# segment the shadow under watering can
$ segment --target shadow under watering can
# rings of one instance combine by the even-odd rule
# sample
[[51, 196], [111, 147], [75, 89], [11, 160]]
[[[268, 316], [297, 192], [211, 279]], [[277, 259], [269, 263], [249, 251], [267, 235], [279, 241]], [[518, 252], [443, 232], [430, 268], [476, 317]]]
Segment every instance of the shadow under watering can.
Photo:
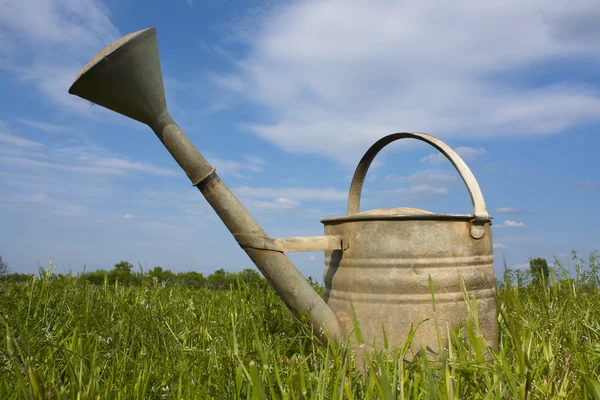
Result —
[[[171, 118], [167, 110], [155, 28], [150, 28], [132, 33], [116, 41], [97, 54], [82, 70], [69, 90], [70, 93], [148, 125], [212, 207], [240, 245], [293, 313], [307, 315], [316, 336], [343, 341], [353, 332], [355, 318], [367, 349], [375, 341], [375, 350], [383, 347], [385, 330], [388, 347], [403, 346], [412, 326], [420, 324], [412, 343], [413, 351], [425, 346], [438, 353], [438, 332], [445, 343], [447, 331], [464, 323], [466, 316], [462, 285], [476, 299], [479, 328], [488, 344], [497, 349], [497, 319], [491, 223], [479, 185], [472, 173], [457, 153], [439, 139], [425, 133], [395, 133], [380, 139], [365, 154], [356, 168], [349, 191], [348, 215], [324, 219], [324, 236], [281, 238], [270, 238], [220, 178], [214, 169]], [[420, 140], [436, 148], [454, 165], [466, 185], [474, 208], [473, 214], [437, 214], [414, 208], [379, 209], [360, 212], [360, 195], [368, 169], [375, 156], [389, 143], [406, 138]], [[320, 297], [284, 253], [300, 251], [325, 251], [325, 298]], [[430, 284], [435, 288], [433, 302]]]

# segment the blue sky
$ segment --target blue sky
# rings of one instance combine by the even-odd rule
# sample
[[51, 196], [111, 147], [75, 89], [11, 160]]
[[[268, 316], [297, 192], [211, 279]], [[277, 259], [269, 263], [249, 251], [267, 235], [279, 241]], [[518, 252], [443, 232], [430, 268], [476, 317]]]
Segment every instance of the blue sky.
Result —
[[[0, 3], [0, 254], [15, 272], [37, 272], [38, 263], [46, 267], [52, 259], [58, 271], [109, 268], [122, 259], [151, 268], [157, 265], [177, 271], [194, 270], [208, 274], [219, 268], [238, 270], [254, 266], [148, 127], [66, 93], [80, 69], [100, 50], [123, 35], [149, 27], [156, 28], [169, 109], [175, 120], [272, 237], [323, 235], [321, 218], [345, 214], [350, 178], [362, 154], [380, 137], [399, 131], [421, 131], [437, 136], [459, 152], [480, 183], [493, 222], [496, 269], [501, 272], [503, 253], [510, 268], [523, 268], [529, 257], [562, 258], [574, 249], [585, 256], [599, 247], [600, 164], [597, 160], [600, 122], [600, 3], [594, 1], [560, 2], [534, 1], [466, 1], [445, 10], [436, 2], [272, 1], [26, 0]], [[408, 140], [392, 144], [379, 154], [366, 182], [362, 209], [407, 206], [448, 213], [471, 213], [469, 196], [451, 165], [423, 143]], [[322, 278], [322, 252], [289, 254], [304, 275]]]

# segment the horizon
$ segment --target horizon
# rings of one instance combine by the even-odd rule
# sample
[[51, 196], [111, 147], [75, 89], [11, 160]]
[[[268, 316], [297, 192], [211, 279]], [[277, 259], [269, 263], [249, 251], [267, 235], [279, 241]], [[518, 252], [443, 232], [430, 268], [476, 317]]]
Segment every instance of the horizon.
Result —
[[[433, 2], [401, 3], [237, 1], [226, 2], [182, 0], [176, 2], [31, 0], [0, 5], [0, 144], [0, 222], [0, 254], [16, 273], [35, 273], [50, 260], [74, 272], [107, 269], [124, 260], [151, 269], [159, 265], [174, 272], [195, 271], [208, 275], [221, 268], [234, 272], [256, 267], [148, 127], [67, 93], [80, 70], [106, 46], [129, 33], [154, 26], [156, 30], [168, 109], [177, 123], [271, 237], [323, 236], [322, 218], [345, 215], [351, 177], [362, 155], [380, 138], [396, 132], [423, 132], [436, 136], [458, 152], [476, 177], [493, 220], [492, 229], [496, 275], [502, 277], [504, 254], [509, 269], [528, 269], [528, 258], [571, 260], [572, 249], [585, 258], [596, 249], [600, 228], [593, 207], [600, 203], [600, 163], [594, 159], [600, 144], [600, 54], [599, 3], [584, 1], [564, 5], [533, 1], [510, 4], [469, 2], [440, 11]], [[361, 211], [377, 208], [413, 207], [438, 213], [469, 214], [473, 212], [467, 189], [450, 163], [431, 147], [414, 140], [401, 140], [386, 147], [376, 158], [366, 178]], [[287, 253], [302, 274], [322, 281], [324, 252]]]

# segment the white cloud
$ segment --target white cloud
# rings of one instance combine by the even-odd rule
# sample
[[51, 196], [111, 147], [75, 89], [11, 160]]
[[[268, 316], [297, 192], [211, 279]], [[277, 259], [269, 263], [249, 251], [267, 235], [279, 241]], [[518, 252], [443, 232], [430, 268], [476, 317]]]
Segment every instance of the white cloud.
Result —
[[37, 121], [26, 119], [19, 118], [16, 120], [24, 124], [47, 132], [51, 132], [55, 133], [60, 132], [73, 132], [74, 130], [72, 127], [61, 125], [45, 122]]
[[[180, 172], [156, 166], [149, 163], [129, 160], [102, 147], [94, 144], [88, 139], [81, 137], [74, 144], [67, 147], [60, 147], [54, 146], [51, 140], [44, 143], [23, 138], [8, 132], [0, 132], [0, 154], [4, 154], [2, 168], [13, 167], [42, 170], [59, 170], [74, 173], [95, 174], [119, 176], [134, 173], [146, 173], [161, 176], [175, 176]], [[5, 125], [0, 123], [0, 129], [6, 130]], [[46, 128], [53, 129], [59, 127], [50, 125]], [[35, 124], [29, 124], [43, 130]], [[86, 144], [80, 143], [82, 139]]]
[[75, 173], [121, 176], [136, 172], [147, 173], [162, 176], [172, 176], [177, 174], [173, 171], [153, 166], [147, 163], [134, 162], [123, 159], [111, 158], [103, 158], [97, 159], [90, 163], [73, 164], [75, 163], [66, 164], [21, 157], [4, 157], [3, 161], [6, 166], [35, 169], [42, 169], [46, 170], [51, 169], [65, 171]]
[[133, 218], [133, 215], [128, 213], [123, 216], [124, 219], [129, 219]]
[[332, 188], [319, 189], [300, 187], [257, 187], [241, 186], [232, 188], [233, 193], [238, 196], [242, 203], [248, 207], [251, 212], [277, 212], [282, 211], [295, 210], [295, 214], [304, 218], [317, 219], [325, 217], [328, 213], [319, 208], [308, 206], [304, 203], [317, 202], [323, 202], [333, 204], [342, 204], [346, 202], [348, 198], [348, 193], [336, 190]]
[[515, 208], [507, 207], [500, 207], [495, 210], [496, 215], [497, 214], [510, 214], [514, 215], [523, 214], [529, 214], [529, 212], [528, 211], [520, 210]]
[[526, 227], [526, 224], [522, 222], [510, 220], [505, 220], [503, 223], [499, 224], [495, 224], [491, 225], [497, 228], [519, 228]]
[[[454, 149], [457, 154], [465, 161], [472, 160], [479, 155], [487, 154], [487, 150], [484, 148], [478, 148], [480, 149], [464, 146], [462, 147], [458, 147]], [[421, 159], [421, 162], [426, 163], [436, 164], [440, 164], [445, 162], [449, 162], [447, 158], [443, 154], [439, 153], [435, 153], [427, 156]]]
[[521, 270], [528, 269], [530, 268], [530, 264], [528, 263], [520, 263], [522, 264], [517, 264], [513, 265], [512, 269]]
[[524, 227], [526, 226], [525, 223], [516, 221], [509, 220], [505, 220], [507, 221], [504, 221], [504, 226], [509, 227]]
[[0, 143], [3, 143], [5, 145], [9, 145], [21, 148], [42, 148], [46, 146], [39, 142], [30, 140], [17, 136], [6, 133], [0, 133]]
[[407, 189], [406, 188], [402, 188], [387, 190], [380, 191], [379, 194], [384, 195], [392, 195], [397, 196], [402, 199], [406, 201], [410, 201], [421, 200], [428, 198], [443, 197], [448, 195], [448, 189], [444, 187], [435, 187], [428, 185], [419, 185], [413, 186]]
[[110, 158], [100, 158], [91, 162], [92, 167], [97, 167], [104, 168], [108, 171], [112, 170], [120, 172], [126, 172], [131, 171], [147, 173], [163, 176], [174, 176], [179, 174], [177, 172], [168, 169], [157, 167], [145, 162], [138, 162], [126, 160], [127, 159], [108, 157]]
[[387, 175], [384, 179], [390, 182], [412, 182], [416, 184], [428, 184], [432, 185], [441, 184], [453, 184], [457, 182], [457, 178], [456, 174], [452, 174], [448, 172], [444, 171], [428, 170], [421, 170], [423, 171], [418, 171], [409, 177], [405, 177], [392, 174], [393, 175]]
[[508, 249], [508, 246], [505, 245], [500, 243], [495, 243], [494, 245], [493, 243], [493, 248], [496, 249]]
[[272, 201], [251, 199], [248, 203], [248, 206], [253, 209], [259, 211], [283, 211], [295, 209], [300, 207], [300, 203], [291, 199], [284, 197], [280, 197]]
[[24, 0], [18, 1], [0, 2], [0, 25], [2, 29], [0, 52], [0, 68], [13, 73], [18, 79], [34, 84], [40, 92], [53, 102], [82, 110], [89, 106], [86, 103], [66, 93], [81, 68], [97, 53], [108, 44], [122, 36], [111, 20], [111, 16], [107, 8], [103, 3], [93, 0]]
[[245, 156], [246, 162], [243, 162], [212, 157], [208, 157], [208, 160], [218, 173], [223, 176], [228, 175], [239, 177], [245, 177], [240, 171], [258, 172], [262, 172], [263, 170], [264, 161], [260, 158], [249, 156]]
[[498, 207], [495, 212], [499, 214], [513, 214], [518, 213], [518, 210], [514, 208], [506, 207]]
[[333, 157], [345, 163], [358, 158], [365, 148], [384, 135], [399, 131], [424, 131], [443, 138], [460, 137], [469, 139], [493, 136], [549, 134], [563, 131], [579, 123], [598, 119], [600, 115], [600, 98], [593, 88], [566, 80], [536, 87], [520, 85], [515, 78], [533, 68], [542, 68], [551, 61], [578, 62], [583, 59], [590, 63], [600, 52], [596, 27], [600, 9], [595, 2], [587, 1], [565, 4], [538, 0], [515, 2], [487, 1], [485, 7], [474, 1], [443, 8], [436, 1], [402, 2], [391, 1], [371, 2], [333, 0], [329, 1], [301, 1], [276, 7], [270, 12], [253, 15], [254, 27], [243, 24], [239, 35], [249, 46], [248, 56], [237, 62], [237, 72], [212, 76], [226, 91], [241, 94], [252, 102], [265, 106], [272, 114], [274, 122], [247, 121], [243, 127], [289, 151], [315, 153]]

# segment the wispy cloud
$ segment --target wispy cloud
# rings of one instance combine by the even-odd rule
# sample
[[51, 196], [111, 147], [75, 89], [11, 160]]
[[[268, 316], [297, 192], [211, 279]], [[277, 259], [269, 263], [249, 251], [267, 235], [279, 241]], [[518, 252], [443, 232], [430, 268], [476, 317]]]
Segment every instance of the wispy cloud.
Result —
[[31, 140], [18, 135], [15, 135], [11, 133], [8, 127], [4, 122], [0, 120], [0, 153], [9, 154], [12, 152], [16, 154], [22, 154], [31, 151], [38, 151], [44, 148], [45, 144], [38, 141]]
[[[5, 125], [0, 125], [0, 152], [3, 156], [3, 167], [0, 171], [8, 167], [12, 167], [42, 170], [57, 170], [72, 173], [95, 174], [118, 176], [123, 176], [137, 174], [148, 174], [160, 176], [180, 176], [183, 172], [154, 165], [148, 162], [134, 160], [111, 151], [93, 142], [88, 138], [78, 137], [71, 140], [69, 146], [56, 145], [51, 138], [44, 143], [23, 138], [8, 131]], [[257, 157], [250, 157], [244, 162], [221, 159], [217, 159], [215, 164], [222, 168], [224, 174], [238, 174], [239, 170], [261, 171], [264, 161]], [[54, 129], [53, 124], [49, 127]]]
[[443, 197], [448, 195], [449, 192], [447, 188], [443, 187], [435, 187], [428, 185], [419, 185], [413, 186], [409, 188], [402, 188], [387, 190], [380, 191], [379, 194], [389, 196], [391, 195], [396, 196], [405, 201], [410, 201], [423, 200], [429, 198]]
[[61, 132], [72, 132], [75, 130], [72, 127], [63, 125], [55, 124], [47, 122], [36, 121], [27, 119], [18, 118], [17, 121], [28, 126], [38, 129], [43, 131], [56, 133]]
[[493, 243], [493, 248], [496, 249], [508, 249], [508, 246], [505, 245], [500, 243], [495, 243], [494, 245]]
[[0, 68], [8, 71], [21, 81], [32, 84], [46, 98], [63, 106], [83, 110], [88, 107], [86, 103], [68, 94], [67, 90], [82, 66], [101, 49], [122, 35], [112, 22], [107, 8], [103, 3], [92, 0], [26, 0], [28, 1], [0, 2], [0, 24], [2, 28], [4, 46], [0, 47]]
[[[487, 154], [487, 150], [484, 148], [476, 148], [468, 147], [462, 146], [464, 147], [458, 147], [454, 149], [459, 156], [465, 161], [469, 160], [473, 160], [477, 156]], [[434, 153], [422, 158], [421, 163], [440, 164], [444, 162], [448, 162], [447, 158], [443, 154], [439, 153]]]
[[514, 208], [510, 207], [500, 207], [495, 210], [496, 215], [497, 214], [517, 215], [524, 214], [531, 214], [531, 212], [524, 210]]
[[385, 176], [384, 180], [395, 183], [400, 182], [411, 182], [416, 184], [445, 185], [453, 184], [457, 182], [457, 175], [445, 171], [431, 170], [423, 170], [415, 173], [410, 176], [406, 177], [393, 174]]
[[[434, 1], [383, 3], [333, 0], [319, 2], [303, 1], [281, 5], [270, 11], [251, 15], [254, 27], [232, 21], [249, 47], [248, 55], [235, 64], [236, 72], [216, 75], [214, 79], [223, 89], [267, 108], [273, 117], [273, 122], [247, 121], [245, 128], [289, 151], [313, 153], [335, 158], [344, 163], [359, 156], [364, 149], [383, 135], [399, 131], [424, 131], [440, 137], [477, 138], [496, 136], [553, 134], [587, 121], [597, 121], [600, 117], [600, 96], [592, 88], [573, 83], [567, 79], [536, 85], [522, 85], [519, 79], [533, 68], [540, 69], [556, 60], [577, 62], [583, 60], [593, 63], [600, 50], [594, 43], [595, 19], [600, 18], [600, 12], [593, 2], [582, 2], [566, 5], [535, 0], [508, 5], [500, 1], [486, 2], [486, 7], [479, 7], [474, 0], [437, 13], [439, 4]], [[511, 29], [506, 29], [506, 21], [510, 21]], [[325, 142], [336, 146], [322, 146]]]
[[232, 188], [235, 195], [239, 197], [243, 204], [247, 206], [251, 212], [259, 212], [264, 213], [294, 210], [296, 215], [312, 219], [325, 217], [328, 213], [310, 203], [328, 203], [337, 206], [347, 201], [348, 196], [347, 192], [338, 191], [332, 188], [321, 189], [301, 187], [259, 187], [241, 186]]
[[509, 220], [505, 220], [500, 224], [494, 224], [493, 226], [497, 228], [519, 228], [526, 227], [526, 224], [522, 222], [518, 221]]
[[246, 177], [242, 172], [245, 171], [254, 173], [263, 171], [264, 161], [258, 157], [246, 156], [244, 161], [237, 161], [213, 157], [208, 157], [209, 161], [220, 175], [229, 175], [241, 178]]
[[57, 170], [74, 173], [94, 174], [122, 176], [137, 172], [165, 176], [172, 176], [176, 175], [175, 171], [170, 170], [153, 166], [151, 164], [139, 162], [133, 162], [125, 159], [111, 158], [99, 158], [87, 163], [76, 164], [72, 163], [65, 163], [65, 164], [49, 161], [20, 157], [4, 157], [3, 160], [6, 166], [34, 169]]
[[503, 222], [504, 226], [509, 227], [524, 227], [526, 226], [525, 223], [516, 221], [508, 220]]
[[26, 139], [21, 137], [0, 132], [0, 143], [6, 144], [20, 148], [42, 148], [46, 146], [42, 143]]
[[[53, 136], [38, 135], [44, 142], [26, 139], [8, 130], [4, 126], [0, 138], [0, 185], [6, 189], [4, 195], [0, 200], [0, 207], [25, 213], [62, 215], [74, 217], [97, 217], [104, 213], [98, 205], [109, 200], [112, 208], [118, 208], [119, 199], [131, 197], [130, 188], [131, 183], [124, 184], [122, 178], [143, 174], [161, 177], [179, 176], [181, 172], [122, 156], [78, 135], [58, 140]], [[35, 126], [36, 130], [43, 129]]]
[[272, 201], [251, 199], [249, 202], [247, 202], [249, 208], [259, 211], [283, 211], [295, 209], [299, 208], [301, 205], [301, 203], [285, 197], [280, 197]]
[[101, 158], [94, 160], [90, 163], [94, 167], [100, 167], [99, 170], [110, 171], [115, 171], [119, 174], [123, 174], [129, 172], [137, 172], [148, 173], [163, 176], [174, 176], [179, 174], [175, 171], [154, 166], [148, 163], [144, 162], [131, 161], [126, 159], [109, 157], [107, 158]]

